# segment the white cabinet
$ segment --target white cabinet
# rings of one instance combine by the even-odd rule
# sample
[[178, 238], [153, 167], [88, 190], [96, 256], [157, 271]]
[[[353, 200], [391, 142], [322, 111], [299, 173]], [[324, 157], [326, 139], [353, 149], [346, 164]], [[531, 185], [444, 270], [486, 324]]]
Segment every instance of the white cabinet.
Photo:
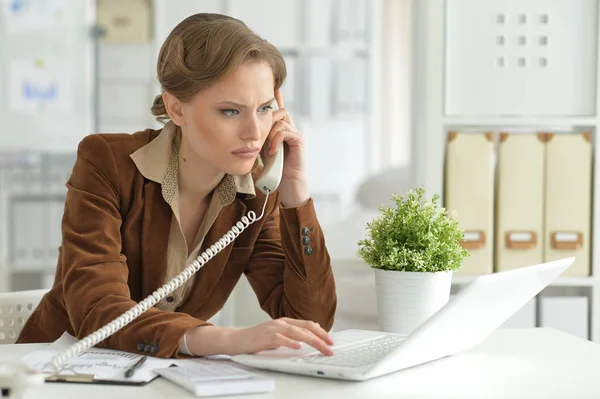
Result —
[[596, 78], [597, 0], [591, 0], [507, 0], [499, 2], [495, 0], [449, 0], [447, 4], [446, 90], [445, 111], [447, 115], [494, 115], [571, 116], [594, 115], [596, 108], [595, 86], [591, 84]]

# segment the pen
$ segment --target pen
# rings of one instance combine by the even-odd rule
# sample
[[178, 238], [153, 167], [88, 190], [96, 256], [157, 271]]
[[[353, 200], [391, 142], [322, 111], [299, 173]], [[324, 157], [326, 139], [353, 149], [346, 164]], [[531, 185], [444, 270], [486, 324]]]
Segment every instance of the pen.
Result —
[[130, 377], [131, 377], [138, 368], [141, 367], [148, 357], [144, 356], [141, 358], [134, 364], [125, 371], [125, 377], [129, 378]]

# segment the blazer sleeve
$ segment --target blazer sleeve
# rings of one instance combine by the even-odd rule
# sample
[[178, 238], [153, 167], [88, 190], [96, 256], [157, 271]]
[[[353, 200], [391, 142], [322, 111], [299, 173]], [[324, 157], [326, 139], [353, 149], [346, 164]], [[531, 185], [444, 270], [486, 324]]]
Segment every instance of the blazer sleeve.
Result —
[[273, 318], [286, 317], [315, 321], [319, 323], [321, 327], [329, 331], [333, 324], [337, 301], [334, 278], [330, 263], [330, 257], [325, 244], [325, 240], [317, 218], [312, 199], [306, 204], [297, 208], [285, 208], [277, 200], [277, 196], [273, 196], [271, 208], [267, 207], [266, 218], [255, 244], [253, 253], [245, 272], [249, 283], [257, 296], [261, 308]]
[[[63, 256], [62, 277], [66, 310], [76, 336], [80, 339], [96, 331], [137, 304], [130, 297], [127, 260], [121, 252], [121, 237], [120, 188], [118, 184], [118, 169], [108, 143], [101, 136], [93, 135], [85, 138], [79, 145], [77, 157], [71, 177], [66, 185], [68, 189], [62, 226], [63, 232], [62, 252]], [[153, 345], [159, 350], [154, 355], [158, 357], [174, 357], [179, 355], [180, 342], [186, 330], [208, 323], [183, 313], [167, 312], [151, 307], [127, 325], [105, 339], [98, 345], [131, 352], [140, 352], [140, 345]]]

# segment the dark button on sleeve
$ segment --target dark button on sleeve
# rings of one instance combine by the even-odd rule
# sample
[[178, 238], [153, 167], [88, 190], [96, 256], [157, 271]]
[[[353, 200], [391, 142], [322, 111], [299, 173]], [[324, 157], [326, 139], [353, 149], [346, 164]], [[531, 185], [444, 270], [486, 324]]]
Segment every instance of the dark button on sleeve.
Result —
[[305, 226], [306, 227], [302, 227], [301, 231], [303, 236], [307, 236], [312, 229], [309, 228]]
[[306, 246], [310, 244], [310, 242], [311, 242], [309, 237], [307, 236], [306, 236], [302, 238], [302, 244]]
[[152, 345], [149, 353], [154, 355], [154, 354], [158, 353], [158, 349], [159, 349], [158, 345]]
[[151, 353], [152, 347], [154, 345], [146, 344], [144, 350], [147, 353]]
[[313, 251], [311, 247], [310, 246], [306, 246], [304, 249], [304, 251], [305, 255], [309, 256], [311, 255]]
[[142, 341], [142, 343], [140, 343], [137, 345], [137, 349], [138, 351], [143, 352], [145, 347], [145, 345]]

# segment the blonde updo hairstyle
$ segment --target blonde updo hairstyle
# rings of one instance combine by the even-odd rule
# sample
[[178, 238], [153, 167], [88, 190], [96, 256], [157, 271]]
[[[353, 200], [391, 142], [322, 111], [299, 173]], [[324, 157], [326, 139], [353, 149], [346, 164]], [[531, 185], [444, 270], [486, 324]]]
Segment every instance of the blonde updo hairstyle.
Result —
[[[283, 57], [276, 47], [258, 36], [244, 22], [225, 15], [206, 13], [199, 13], [186, 18], [173, 29], [161, 47], [157, 62], [157, 76], [163, 92], [170, 93], [183, 102], [189, 101], [198, 92], [248, 61], [261, 61], [270, 64], [274, 78], [274, 90], [280, 89], [286, 77], [286, 67]], [[151, 111], [159, 122], [168, 122], [169, 118], [161, 94], [155, 98]]]

